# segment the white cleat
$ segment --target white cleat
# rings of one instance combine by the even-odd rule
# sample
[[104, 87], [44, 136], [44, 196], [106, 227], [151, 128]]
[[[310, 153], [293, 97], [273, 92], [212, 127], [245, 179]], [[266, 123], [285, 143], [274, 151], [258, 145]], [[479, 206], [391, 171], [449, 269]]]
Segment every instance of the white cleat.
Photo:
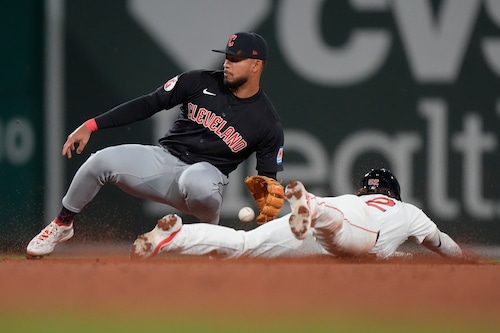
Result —
[[40, 258], [53, 252], [54, 249], [57, 244], [68, 240], [74, 235], [73, 222], [68, 226], [60, 226], [53, 221], [48, 225], [36, 236], [31, 240], [27, 246], [26, 252], [29, 259], [35, 259]]
[[169, 243], [181, 229], [182, 225], [182, 218], [175, 214], [169, 214], [158, 220], [157, 224], [153, 230], [137, 237], [131, 248], [130, 257], [132, 259], [143, 259], [152, 257], [159, 253], [165, 245]]
[[297, 239], [302, 240], [308, 237], [311, 232], [311, 219], [309, 206], [307, 200], [307, 192], [303, 184], [298, 181], [291, 181], [287, 186], [285, 190], [285, 196], [291, 207], [292, 211], [289, 220], [290, 229]]

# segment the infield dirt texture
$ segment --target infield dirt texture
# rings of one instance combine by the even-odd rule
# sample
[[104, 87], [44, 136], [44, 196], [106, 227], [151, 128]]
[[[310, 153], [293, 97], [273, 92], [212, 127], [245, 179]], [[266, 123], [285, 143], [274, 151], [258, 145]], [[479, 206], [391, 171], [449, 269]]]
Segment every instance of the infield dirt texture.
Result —
[[203, 257], [171, 257], [161, 256], [147, 261], [131, 261], [125, 248], [112, 250], [101, 247], [83, 246], [78, 252], [60, 251], [41, 260], [27, 260], [20, 254], [0, 254], [0, 332], [7, 332], [184, 332], [405, 332], [499, 332], [500, 326], [500, 264], [492, 260], [448, 261], [432, 254], [416, 254], [412, 259], [402, 258], [389, 260], [320, 258], [256, 260], [252, 259], [226, 260]]

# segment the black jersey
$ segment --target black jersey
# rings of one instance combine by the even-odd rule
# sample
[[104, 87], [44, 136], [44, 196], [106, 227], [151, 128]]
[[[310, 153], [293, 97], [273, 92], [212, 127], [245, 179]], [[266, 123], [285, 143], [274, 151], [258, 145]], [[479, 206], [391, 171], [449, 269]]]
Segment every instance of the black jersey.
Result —
[[183, 73], [171, 79], [154, 92], [121, 105], [95, 118], [99, 128], [120, 126], [149, 117], [155, 113], [165, 109], [170, 109], [177, 105], [181, 105], [181, 112], [164, 137], [159, 140], [160, 144], [184, 162], [191, 164], [202, 161], [209, 162], [227, 175], [252, 154], [256, 153], [258, 173], [273, 174], [283, 170], [282, 164], [284, 137], [283, 131], [279, 117], [271, 102], [262, 90], [252, 97], [243, 99], [236, 97], [223, 83], [223, 72], [195, 70]]

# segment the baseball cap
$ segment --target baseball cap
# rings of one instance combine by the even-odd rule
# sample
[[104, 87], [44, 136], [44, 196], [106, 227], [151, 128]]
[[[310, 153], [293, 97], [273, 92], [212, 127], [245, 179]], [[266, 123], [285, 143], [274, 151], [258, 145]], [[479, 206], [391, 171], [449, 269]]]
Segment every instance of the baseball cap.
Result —
[[256, 59], [267, 60], [268, 54], [268, 47], [267, 43], [263, 37], [258, 34], [254, 32], [239, 32], [232, 35], [229, 39], [226, 46], [225, 50], [211, 50], [214, 52], [223, 53], [231, 55], [243, 57]]

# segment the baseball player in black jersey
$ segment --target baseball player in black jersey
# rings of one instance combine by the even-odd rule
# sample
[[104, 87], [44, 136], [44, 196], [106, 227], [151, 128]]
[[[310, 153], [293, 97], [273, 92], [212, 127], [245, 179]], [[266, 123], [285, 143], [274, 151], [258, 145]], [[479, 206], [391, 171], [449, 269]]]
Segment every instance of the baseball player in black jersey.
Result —
[[27, 256], [39, 258], [52, 252], [57, 244], [73, 237], [73, 218], [96, 196], [103, 184], [112, 183], [131, 195], [170, 205], [180, 211], [212, 224], [218, 224], [224, 190], [228, 184], [228, 175], [252, 154], [256, 154], [258, 174], [273, 178], [282, 170], [284, 136], [280, 119], [273, 105], [260, 87], [260, 80], [268, 55], [268, 43], [259, 35], [252, 32], [240, 32], [231, 36], [224, 50], [212, 50], [225, 54], [223, 69], [218, 71], [197, 70], [185, 72], [172, 78], [152, 93], [136, 98], [88, 120], [69, 135], [61, 153], [71, 159], [74, 150], [78, 155], [82, 152], [94, 131], [126, 125], [148, 118], [158, 112], [181, 105], [181, 112], [157, 146], [133, 144], [127, 144], [104, 148], [91, 155], [76, 173], [62, 202], [62, 209], [52, 222], [30, 241], [27, 247]]

